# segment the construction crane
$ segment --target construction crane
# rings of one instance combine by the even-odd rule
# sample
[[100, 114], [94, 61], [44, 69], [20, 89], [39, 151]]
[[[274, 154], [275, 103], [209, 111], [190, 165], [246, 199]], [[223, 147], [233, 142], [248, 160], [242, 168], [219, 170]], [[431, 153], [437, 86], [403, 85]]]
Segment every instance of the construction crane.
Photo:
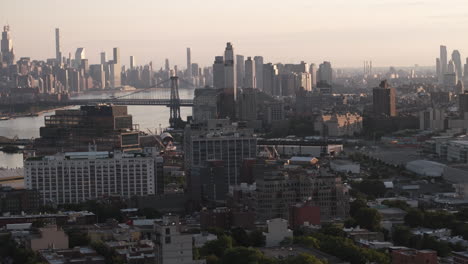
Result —
[[161, 150], [165, 150], [166, 148], [166, 147], [161, 140], [160, 137], [159, 137], [153, 133], [150, 129], [147, 129], [148, 131], [153, 137], [155, 139]]

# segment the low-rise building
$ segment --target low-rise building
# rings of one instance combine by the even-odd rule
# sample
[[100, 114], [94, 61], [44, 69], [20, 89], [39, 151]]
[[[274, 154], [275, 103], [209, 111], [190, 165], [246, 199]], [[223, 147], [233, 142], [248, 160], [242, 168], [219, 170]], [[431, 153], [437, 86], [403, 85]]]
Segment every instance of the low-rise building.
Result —
[[96, 224], [92, 227], [87, 230], [87, 234], [92, 242], [103, 241], [139, 241], [142, 237], [141, 231], [138, 227], [132, 226], [126, 224], [110, 223], [104, 224]]
[[200, 225], [202, 229], [211, 228], [215, 227], [225, 229], [230, 229], [235, 227], [239, 227], [247, 229], [253, 229], [255, 226], [255, 212], [247, 210], [242, 210], [230, 209], [226, 207], [219, 207], [212, 209], [205, 209], [200, 212]]
[[205, 232], [201, 232], [203, 233], [193, 235], [193, 244], [196, 248], [200, 248], [207, 243], [207, 242], [212, 241], [217, 239], [217, 236], [213, 234]]
[[402, 224], [404, 223], [404, 217], [406, 216], [407, 212], [401, 209], [397, 208], [377, 208], [378, 212], [382, 215], [382, 219], [381, 223], [382, 227], [388, 230], [392, 229], [393, 225]]
[[48, 249], [40, 250], [39, 253], [40, 256], [43, 261], [48, 264], [67, 264], [71, 263], [78, 264], [105, 264], [106, 262], [104, 257], [100, 255], [93, 249], [89, 247], [76, 247], [72, 249]]
[[171, 215], [165, 215], [161, 221], [155, 223], [155, 238], [154, 240], [157, 246], [157, 255], [158, 259], [157, 263], [164, 264], [201, 264], [205, 263], [205, 260], [193, 260], [193, 245], [192, 234], [182, 233], [179, 220], [179, 217]]
[[30, 213], [35, 211], [39, 208], [40, 204], [39, 193], [35, 190], [17, 189], [7, 186], [0, 186], [0, 213], [4, 213], [19, 214], [22, 212], [26, 212]]
[[453, 264], [468, 264], [468, 252], [464, 251], [466, 252], [452, 252], [453, 258]]
[[440, 163], [427, 160], [415, 160], [407, 163], [405, 167], [408, 170], [420, 176], [425, 177], [442, 177], [445, 169], [446, 165]]
[[141, 240], [137, 242], [119, 241], [113, 241], [105, 242], [105, 246], [110, 249], [114, 249], [117, 255], [121, 257], [127, 264], [151, 264], [156, 263], [157, 258], [155, 252], [155, 246], [153, 242], [149, 240]]
[[279, 246], [282, 241], [286, 238], [292, 238], [293, 234], [292, 230], [288, 229], [288, 221], [284, 219], [278, 218], [275, 219], [267, 220], [267, 224], [268, 232], [264, 233], [264, 234], [266, 238], [266, 247], [272, 247]]
[[332, 114], [322, 114], [317, 117], [314, 123], [314, 130], [322, 136], [336, 137], [347, 136], [352, 136], [362, 132], [362, 124], [363, 120], [362, 116], [356, 113], [347, 113], [343, 114], [336, 113]]
[[308, 203], [299, 203], [290, 207], [289, 212], [289, 220], [290, 226], [294, 229], [301, 227], [301, 226], [320, 225], [321, 221], [320, 220], [320, 207], [307, 204]]
[[410, 264], [408, 263], [415, 264], [438, 264], [437, 252], [432, 250], [420, 250], [398, 247], [400, 248], [391, 248], [392, 264]]
[[333, 171], [347, 173], [359, 174], [360, 172], [360, 164], [352, 162], [348, 160], [343, 160], [335, 159], [330, 162], [330, 167]]
[[381, 242], [384, 241], [384, 234], [380, 232], [376, 232], [370, 231], [366, 229], [363, 229], [358, 226], [359, 227], [353, 228], [344, 228], [343, 230], [347, 235], [348, 237], [357, 242], [358, 241], [362, 240], [371, 241], [377, 241]]
[[67, 215], [63, 214], [36, 214], [34, 215], [10, 215], [0, 216], [0, 227], [3, 227], [9, 224], [10, 224], [33, 223], [37, 221], [39, 221], [45, 224], [49, 224], [61, 226], [65, 225], [69, 219]]
[[10, 233], [12, 238], [18, 243], [22, 245], [26, 248], [36, 251], [44, 249], [53, 248], [69, 248], [69, 242], [68, 235], [64, 232], [62, 228], [54, 225], [48, 225], [42, 228], [34, 228], [31, 223], [24, 223], [22, 224], [8, 224], [6, 227], [6, 231]]

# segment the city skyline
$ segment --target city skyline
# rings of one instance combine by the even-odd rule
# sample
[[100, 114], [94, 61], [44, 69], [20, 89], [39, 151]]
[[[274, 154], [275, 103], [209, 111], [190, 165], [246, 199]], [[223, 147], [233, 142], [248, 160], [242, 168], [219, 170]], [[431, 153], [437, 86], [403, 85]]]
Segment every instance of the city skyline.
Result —
[[[245, 1], [233, 2], [230, 13], [224, 4], [209, 0], [202, 4], [188, 1], [183, 3], [166, 3], [158, 1], [143, 1], [133, 6], [124, 1], [102, 1], [95, 3], [85, 0], [71, 12], [59, 12], [67, 7], [65, 3], [49, 0], [39, 3], [27, 2], [31, 8], [23, 9], [26, 2], [21, 0], [4, 4], [0, 15], [10, 26], [17, 57], [30, 57], [36, 59], [54, 58], [55, 48], [54, 29], [60, 28], [62, 56], [74, 51], [79, 47], [85, 47], [91, 63], [99, 61], [100, 52], [105, 51], [110, 54], [112, 47], [121, 48], [123, 64], [129, 65], [129, 57], [134, 56], [142, 65], [152, 61], [157, 68], [164, 66], [164, 58], [169, 58], [172, 65], [182, 66], [186, 64], [185, 50], [189, 46], [192, 50], [192, 60], [204, 66], [212, 65], [214, 55], [222, 55], [225, 42], [232, 42], [236, 47], [236, 53], [246, 56], [262, 56], [269, 62], [297, 63], [302, 60], [310, 62], [332, 61], [336, 67], [361, 67], [362, 61], [372, 60], [375, 67], [391, 66], [434, 65], [433, 55], [441, 43], [450, 50], [459, 49], [463, 59], [464, 47], [468, 45], [468, 39], [461, 34], [467, 30], [465, 14], [461, 12], [453, 12], [450, 7], [456, 4], [459, 10], [468, 5], [465, 1], [453, 0], [442, 3], [433, 0], [411, 1], [374, 1], [362, 0], [351, 3], [336, 1], [324, 3], [309, 3], [309, 1], [295, 0], [286, 5], [280, 1], [268, 2], [270, 8], [266, 9], [267, 2], [262, 0], [252, 3]], [[35, 27], [32, 31], [27, 18], [42, 12], [45, 16], [35, 22]], [[159, 12], [167, 9], [175, 12]]]

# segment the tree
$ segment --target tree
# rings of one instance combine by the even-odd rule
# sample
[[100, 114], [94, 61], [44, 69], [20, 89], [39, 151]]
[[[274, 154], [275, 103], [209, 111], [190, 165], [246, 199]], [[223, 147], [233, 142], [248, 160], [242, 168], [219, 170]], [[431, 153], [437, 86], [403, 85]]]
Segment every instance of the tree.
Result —
[[89, 245], [90, 241], [90, 240], [86, 233], [81, 230], [76, 228], [72, 228], [65, 231], [68, 236], [69, 240], [69, 247], [72, 248], [78, 246], [84, 246]]
[[346, 228], [350, 228], [358, 226], [357, 225], [357, 223], [355, 219], [353, 218], [347, 218], [344, 223], [344, 225]]
[[320, 242], [317, 238], [310, 236], [295, 236], [294, 239], [294, 243], [302, 245], [306, 247], [311, 248], [319, 249], [320, 247]]
[[409, 204], [404, 201], [400, 200], [385, 200], [381, 202], [383, 203], [382, 204], [387, 206], [390, 207], [398, 208], [403, 210], [406, 211], [410, 210], [410, 208]]
[[455, 224], [452, 229], [453, 235], [458, 235], [463, 237], [463, 239], [468, 240], [468, 224], [462, 223], [457, 223], [459, 224]]
[[313, 256], [309, 254], [302, 253], [296, 256], [289, 257], [283, 262], [286, 264], [321, 264], [325, 263], [323, 262], [314, 256]]
[[31, 250], [18, 245], [16, 243], [12, 238], [10, 234], [2, 234], [0, 237], [0, 263], [24, 264], [41, 264], [39, 256]]
[[[309, 240], [310, 242], [314, 241], [319, 245], [313, 246], [321, 251], [322, 251], [335, 256], [343, 260], [348, 261], [352, 264], [371, 263], [387, 264], [390, 263], [390, 259], [388, 255], [385, 254], [372, 249], [368, 249], [357, 246], [353, 241], [347, 238], [327, 235], [320, 232], [316, 232], [307, 237], [295, 237], [295, 241], [302, 242]], [[304, 246], [309, 247], [303, 243], [299, 243]], [[309, 239], [312, 238], [313, 240]]]
[[412, 234], [409, 228], [405, 226], [396, 226], [393, 231], [392, 237], [395, 244], [396, 245], [404, 246], [408, 246], [411, 238]]
[[105, 258], [105, 263], [108, 264], [122, 264], [126, 263], [124, 259], [117, 255], [117, 252], [113, 249], [107, 247], [104, 243], [100, 242], [93, 242], [92, 241], [91, 246], [97, 253]]
[[355, 183], [353, 187], [357, 188], [359, 191], [369, 196], [374, 197], [381, 197], [385, 195], [386, 189], [386, 188], [383, 182], [378, 180], [364, 180], [361, 182], [356, 184]]
[[220, 259], [215, 255], [209, 255], [205, 257], [206, 263], [209, 264], [218, 264], [220, 263]]
[[361, 199], [357, 199], [350, 203], [350, 215], [353, 217], [355, 217], [357, 212], [362, 208], [367, 208], [367, 202], [365, 200]]
[[247, 264], [256, 264], [260, 262], [263, 258], [263, 255], [258, 249], [242, 247], [234, 247], [236, 248], [231, 248], [227, 250], [221, 260], [221, 263], [226, 264], [240, 264], [238, 263]]
[[456, 216], [456, 218], [460, 221], [464, 221], [464, 222], [468, 221], [468, 208], [464, 208], [462, 209], [458, 212], [457, 212], [455, 216]]
[[46, 224], [44, 220], [40, 219], [36, 219], [38, 220], [34, 220], [32, 223], [32, 227], [35, 228], [41, 228], [45, 227]]
[[162, 214], [160, 212], [153, 208], [149, 208], [148, 207], [141, 209], [140, 212], [141, 215], [146, 217], [146, 219], [153, 219], [162, 217]]
[[293, 239], [291, 237], [287, 237], [285, 238], [280, 242], [280, 246], [289, 246], [293, 244]]
[[356, 221], [359, 225], [359, 226], [367, 229], [371, 231], [376, 231], [380, 229], [380, 223], [382, 219], [382, 217], [379, 212], [375, 209], [371, 208], [361, 208], [356, 214], [356, 218], [355, 216]]
[[193, 259], [196, 260], [200, 259], [200, 256], [199, 249], [194, 246], [193, 248], [192, 246], [192, 251]]
[[431, 249], [437, 251], [438, 256], [445, 257], [446, 257], [450, 254], [451, 250], [451, 249], [447, 242], [442, 242], [433, 237], [428, 235], [424, 235], [422, 239], [421, 248], [424, 249]]
[[246, 231], [242, 228], [238, 227], [235, 228], [231, 230], [231, 235], [234, 241], [236, 246], [240, 246], [249, 247], [250, 245], [250, 241], [249, 236]]
[[255, 230], [251, 232], [250, 232], [249, 236], [250, 244], [251, 246], [256, 247], [260, 247], [265, 246], [266, 240], [266, 238], [261, 230]]
[[448, 212], [443, 211], [431, 212], [426, 211], [425, 213], [424, 211], [424, 221], [423, 225], [424, 227], [433, 228], [437, 229], [440, 228], [452, 227], [454, 224], [456, 219], [454, 215]]
[[232, 248], [233, 242], [231, 237], [230, 236], [222, 235], [215, 240], [207, 242], [201, 249], [200, 247], [200, 254], [201, 256], [205, 256], [214, 255], [220, 258], [224, 255], [225, 250]]
[[321, 229], [320, 231], [323, 233], [327, 235], [334, 236], [338, 236], [345, 237], [346, 235], [342, 228], [335, 224], [325, 224]]
[[411, 227], [414, 228], [420, 226], [424, 223], [424, 214], [421, 210], [415, 209], [410, 209], [404, 219], [406, 224]]

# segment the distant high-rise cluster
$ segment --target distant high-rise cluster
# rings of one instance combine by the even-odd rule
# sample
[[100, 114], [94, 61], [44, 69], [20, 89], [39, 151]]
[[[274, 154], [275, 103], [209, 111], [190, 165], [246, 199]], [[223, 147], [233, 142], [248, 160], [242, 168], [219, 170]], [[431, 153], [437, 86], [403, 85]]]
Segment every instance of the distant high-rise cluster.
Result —
[[364, 75], [372, 75], [372, 61], [364, 61], [364, 67], [363, 65]]
[[332, 87], [334, 73], [330, 62], [325, 61], [316, 68], [315, 63], [310, 65], [304, 61], [297, 64], [281, 64], [265, 63], [263, 56], [248, 57], [245, 59], [244, 55], [235, 54], [232, 43], [227, 43], [224, 56], [216, 56], [213, 65], [213, 88], [225, 89], [225, 91], [234, 95], [235, 102], [241, 89], [257, 89], [269, 95], [276, 96], [289, 96], [294, 95], [297, 90], [302, 89], [310, 91], [319, 86]]
[[[228, 42], [222, 55], [216, 56], [213, 64], [208, 67], [204, 67], [194, 62], [192, 57], [193, 53], [190, 47], [186, 48], [186, 68], [175, 66], [166, 58], [162, 67], [158, 70], [154, 69], [152, 61], [145, 65], [138, 65], [135, 56], [129, 56], [127, 69], [118, 47], [114, 47], [110, 57], [104, 50], [100, 54], [100, 59], [98, 63], [92, 63], [87, 56], [85, 47], [78, 47], [72, 52], [63, 50], [61, 30], [55, 27], [55, 55], [45, 62], [32, 60], [27, 57], [22, 57], [19, 61], [15, 61], [9, 26], [5, 26], [2, 33], [1, 48], [1, 58], [3, 65], [12, 66], [3, 72], [9, 81], [10, 88], [28, 88], [37, 89], [40, 94], [55, 94], [80, 93], [87, 90], [120, 89], [126, 86], [132, 86], [136, 88], [164, 87], [171, 76], [179, 76], [180, 88], [196, 88], [209, 87], [217, 89], [223, 89], [223, 109], [221, 116], [233, 118], [239, 114], [235, 107], [242, 89], [254, 89], [272, 96], [294, 96], [299, 89], [312, 92], [315, 88], [330, 90], [335, 75], [330, 62], [326, 61], [317, 66], [303, 62], [296, 64], [268, 63], [262, 56], [247, 56], [236, 54], [232, 43]], [[458, 67], [458, 60], [454, 67]]]
[[461, 55], [458, 50], [454, 50], [451, 55], [451, 59], [448, 61], [447, 47], [441, 44], [440, 49], [440, 56], [436, 60], [436, 73], [439, 85], [441, 85], [443, 90], [458, 93], [463, 93], [464, 87], [467, 83], [468, 74], [468, 57], [467, 60], [467, 64], [464, 65], [464, 71], [463, 69]]

